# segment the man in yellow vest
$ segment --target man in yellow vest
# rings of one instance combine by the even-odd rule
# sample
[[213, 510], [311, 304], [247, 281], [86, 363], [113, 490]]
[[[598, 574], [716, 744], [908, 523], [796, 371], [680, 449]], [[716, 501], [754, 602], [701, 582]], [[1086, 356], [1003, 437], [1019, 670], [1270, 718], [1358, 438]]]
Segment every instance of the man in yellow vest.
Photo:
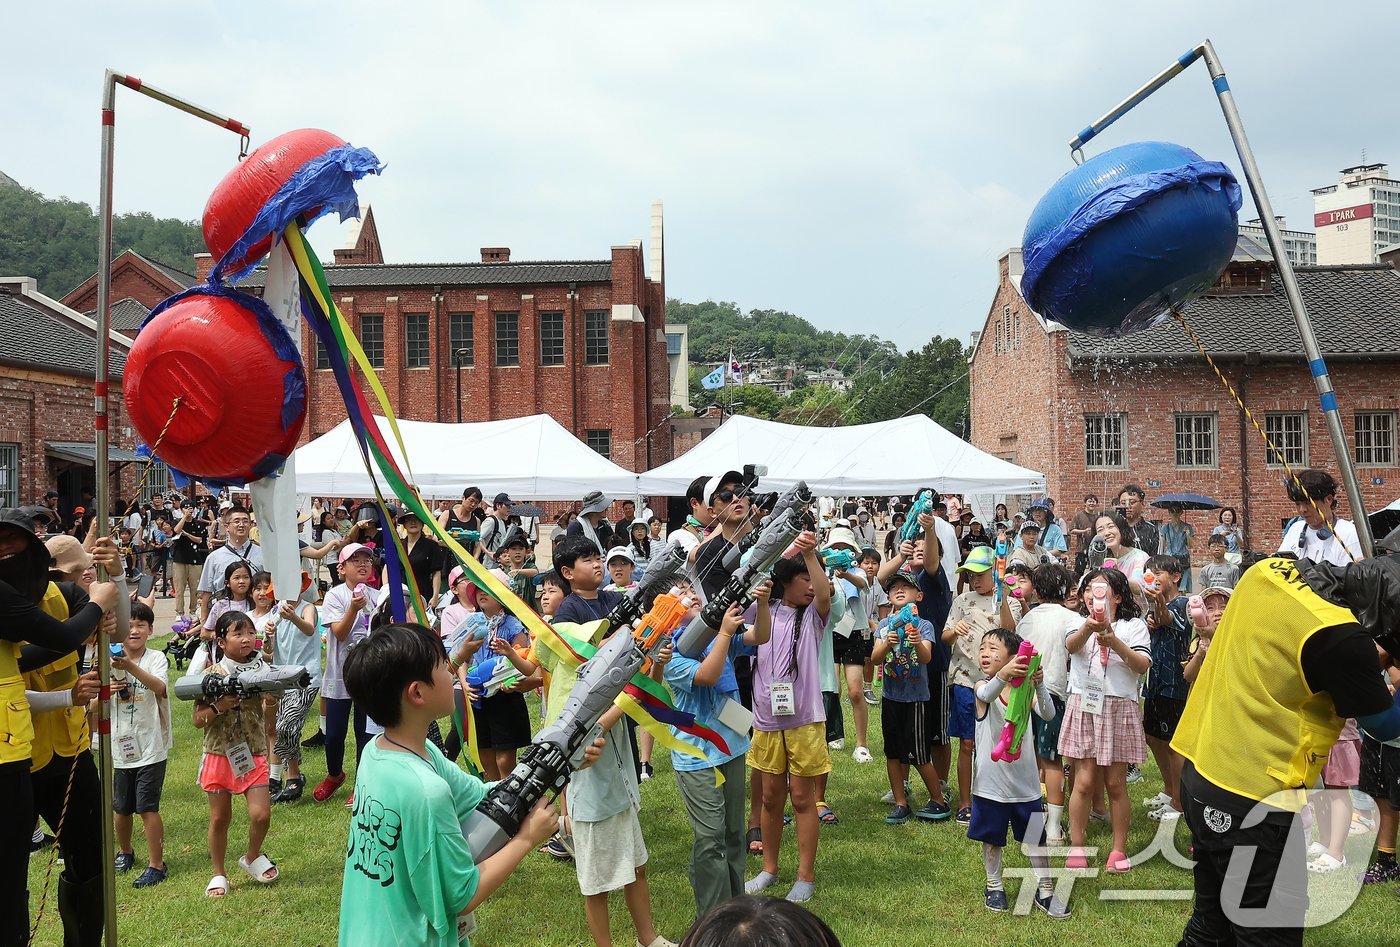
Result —
[[1387, 555], [1342, 566], [1280, 557], [1262, 561], [1248, 569], [1236, 587], [1190, 695], [1171, 747], [1185, 758], [1181, 782], [1186, 819], [1193, 837], [1195, 904], [1180, 943], [1184, 947], [1200, 945], [1301, 945], [1308, 901], [1304, 834], [1298, 813], [1319, 776], [1346, 717], [1354, 717], [1362, 728], [1381, 741], [1400, 736], [1400, 710], [1383, 682], [1377, 646], [1400, 655], [1400, 555]]
[[20, 644], [53, 650], [43, 657], [52, 660], [54, 653], [74, 652], [98, 628], [104, 612], [115, 606], [117, 591], [112, 583], [96, 583], [65, 621], [54, 617], [39, 607], [48, 590], [49, 553], [33, 529], [38, 507], [0, 509], [0, 814], [0, 944], [20, 944], [28, 941], [29, 925], [27, 882], [29, 841], [36, 817], [35, 793], [30, 764], [35, 756], [36, 733], [28, 702], [22, 664], [42, 660]]

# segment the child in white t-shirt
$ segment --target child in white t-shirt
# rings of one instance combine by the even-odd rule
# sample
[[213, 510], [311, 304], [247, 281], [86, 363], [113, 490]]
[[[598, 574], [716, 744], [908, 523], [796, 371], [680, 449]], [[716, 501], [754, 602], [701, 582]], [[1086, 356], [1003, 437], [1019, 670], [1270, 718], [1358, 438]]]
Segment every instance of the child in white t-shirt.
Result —
[[[1095, 778], [1102, 767], [1108, 792], [1114, 842], [1105, 870], [1114, 873], [1127, 872], [1131, 867], [1126, 850], [1131, 805], [1126, 786], [1127, 765], [1140, 763], [1146, 758], [1146, 744], [1138, 705], [1139, 681], [1151, 666], [1151, 637], [1125, 575], [1114, 568], [1094, 570], [1084, 578], [1084, 601], [1089, 614], [1079, 628], [1067, 635], [1066, 647], [1070, 655], [1069, 695], [1058, 748], [1075, 766], [1075, 786], [1070, 802], [1071, 853], [1066, 861], [1066, 868], [1088, 867], [1083, 848]], [[1106, 581], [1113, 611], [1111, 623], [1095, 617], [1092, 595], [1098, 579]]]
[[164, 826], [159, 810], [168, 754], [173, 742], [167, 681], [169, 663], [164, 651], [146, 648], [155, 620], [151, 607], [137, 602], [131, 608], [129, 634], [122, 644], [123, 653], [112, 657], [113, 694], [110, 704], [114, 774], [113, 795], [114, 823], [118, 846], [116, 870], [123, 873], [133, 867], [135, 859], [132, 842], [133, 814], [139, 814], [148, 845], [149, 865], [132, 884], [139, 889], [164, 882], [168, 872], [163, 857]]

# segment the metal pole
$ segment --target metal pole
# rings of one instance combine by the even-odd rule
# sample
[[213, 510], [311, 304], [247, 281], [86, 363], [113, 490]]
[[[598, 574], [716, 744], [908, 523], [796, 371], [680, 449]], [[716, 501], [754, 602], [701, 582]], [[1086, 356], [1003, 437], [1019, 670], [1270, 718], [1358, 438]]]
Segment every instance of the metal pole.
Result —
[[1337, 400], [1323, 355], [1317, 342], [1305, 302], [1300, 292], [1292, 264], [1286, 253], [1281, 235], [1253, 153], [1248, 141], [1223, 68], [1210, 41], [1206, 40], [1197, 49], [1206, 63], [1228, 127], [1241, 161], [1243, 172], [1256, 204], [1277, 271], [1293, 314], [1318, 394], [1348, 498], [1363, 556], [1372, 556], [1374, 540], [1365, 508], [1351, 453], [1342, 424]]
[[[99, 217], [94, 404], [95, 450], [95, 502], [101, 537], [111, 534], [109, 447], [109, 370], [112, 210], [114, 156], [115, 90], [119, 84], [197, 117], [235, 132], [246, 141], [250, 130], [240, 122], [205, 109], [149, 85], [136, 78], [107, 69], [104, 76], [102, 96]], [[114, 869], [115, 844], [112, 808], [112, 763], [109, 716], [110, 682], [110, 651], [104, 640], [96, 647], [101, 688], [98, 704], [99, 768], [101, 777], [104, 898], [104, 938], [108, 947], [118, 944]], [[99, 570], [99, 580], [106, 580], [105, 571]]]
[[1082, 146], [1181, 72], [1199, 58], [1205, 60], [1228, 128], [1240, 159], [1243, 173], [1259, 212], [1263, 229], [1296, 324], [1316, 387], [1353, 517], [1363, 555], [1372, 555], [1374, 540], [1362, 497], [1353, 459], [1342, 424], [1335, 392], [1291, 263], [1287, 256], [1266, 190], [1220, 61], [1210, 41], [1206, 40], [1184, 54], [1137, 91], [1083, 130], [1068, 143], [1076, 163], [1082, 161]]

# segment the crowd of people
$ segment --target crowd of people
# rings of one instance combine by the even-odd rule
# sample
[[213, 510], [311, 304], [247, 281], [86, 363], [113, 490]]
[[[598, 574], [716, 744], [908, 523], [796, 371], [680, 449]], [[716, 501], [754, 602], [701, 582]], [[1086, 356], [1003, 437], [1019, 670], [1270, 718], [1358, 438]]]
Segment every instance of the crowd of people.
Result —
[[[459, 540], [514, 593], [505, 601], [472, 576], [413, 512], [366, 503], [315, 501], [303, 537], [306, 579], [298, 595], [273, 591], [250, 510], [232, 500], [161, 498], [123, 518], [115, 541], [94, 537], [88, 510], [61, 515], [53, 499], [0, 516], [0, 592], [9, 615], [0, 673], [7, 700], [21, 674], [32, 727], [20, 724], [13, 700], [2, 729], [34, 738], [0, 744], [1, 790], [14, 801], [27, 792], [50, 828], [71, 771], [58, 906], [77, 943], [92, 943], [96, 802], [87, 713], [97, 694], [91, 640], [100, 624], [112, 632], [116, 587], [95, 580], [97, 564], [125, 578], [132, 601], [128, 629], [112, 657], [117, 872], [135, 870], [134, 817], [140, 815], [148, 856], [135, 888], [166, 880], [160, 800], [171, 740], [169, 662], [187, 674], [227, 677], [271, 665], [304, 667], [307, 681], [277, 697], [221, 696], [192, 702], [193, 725], [203, 732], [199, 780], [209, 799], [210, 898], [230, 893], [227, 858], [232, 796], [246, 799], [248, 843], [236, 866], [255, 883], [275, 883], [281, 872], [263, 847], [276, 805], [306, 803], [310, 747], [324, 751], [324, 772], [309, 801], [330, 804], [347, 784], [346, 744], [353, 728], [355, 763], [340, 926], [341, 943], [354, 943], [371, 917], [390, 920], [403, 943], [454, 943], [473, 929], [472, 911], [534, 850], [574, 864], [586, 924], [596, 944], [610, 944], [609, 892], [621, 890], [639, 945], [669, 945], [652, 918], [638, 784], [655, 777], [653, 735], [612, 710], [563, 795], [531, 813], [510, 845], [475, 865], [458, 825], [567, 703], [578, 674], [511, 612], [523, 606], [570, 634], [589, 634], [672, 545], [688, 558], [671, 592], [695, 610], [722, 591], [772, 501], [740, 470], [695, 479], [685, 494], [686, 517], [675, 525], [594, 491], [555, 521], [545, 559], [537, 519], [514, 516], [512, 498], [471, 489], [437, 510], [438, 527]], [[1127, 483], [1107, 510], [1093, 494], [1066, 520], [1047, 496], [981, 524], [960, 497], [821, 499], [748, 608], [732, 607], [703, 655], [660, 652], [650, 671], [676, 704], [723, 738], [710, 742], [674, 726], [670, 768], [695, 837], [688, 869], [698, 922], [683, 942], [701, 945], [718, 917], [765, 918], [778, 883], [785, 822], [794, 824], [798, 861], [781, 900], [799, 905], [817, 894], [822, 830], [841, 821], [827, 782], [836, 752], [873, 764], [869, 730], [878, 718], [888, 783], [886, 823], [955, 824], [983, 849], [986, 909], [1009, 911], [1001, 864], [1008, 837], [1025, 844], [1037, 882], [1033, 905], [1055, 920], [1072, 914], [1055, 893], [1051, 863], [1129, 873], [1128, 832], [1134, 820], [1188, 821], [1195, 846], [1212, 836], [1196, 871], [1197, 903], [1183, 943], [1222, 943], [1220, 842], [1233, 831], [1201, 820], [1267, 798], [1225, 764], [1218, 710], [1226, 661], [1259, 661], [1232, 643], [1269, 621], [1231, 598], [1273, 594], [1260, 584], [1292, 566], [1250, 566], [1233, 511], [1222, 511], [1199, 570], [1191, 562], [1192, 530], [1176, 508], [1152, 523], [1141, 488]], [[1371, 797], [1380, 846], [1365, 883], [1400, 880], [1395, 857], [1400, 758], [1379, 721], [1400, 675], [1378, 644], [1395, 623], [1354, 590], [1390, 573], [1346, 570], [1362, 558], [1353, 525], [1336, 517], [1336, 482], [1323, 471], [1305, 471], [1287, 487], [1299, 511], [1276, 548], [1301, 562], [1285, 584], [1317, 620], [1298, 633], [1310, 642], [1353, 628], [1323, 655], [1297, 648], [1307, 687], [1259, 711], [1338, 723], [1334, 748], [1317, 736], [1301, 764], [1287, 733], [1272, 747], [1316, 832], [1305, 867], [1323, 873], [1348, 869], [1343, 846], [1354, 824], [1347, 793], [1323, 793], [1308, 807], [1307, 789], [1357, 789]], [[395, 529], [430, 625], [397, 624], [385, 614], [393, 545], [384, 529]], [[1030, 687], [1031, 727], [1019, 757], [993, 755], [1014, 686]], [[186, 627], [161, 649], [148, 647], [156, 596], [171, 595]], [[483, 772], [464, 773], [460, 732], [446, 723], [456, 707], [471, 707]], [[1144, 812], [1133, 812], [1127, 789], [1151, 751], [1162, 783]], [[1086, 844], [1090, 822], [1110, 824], [1111, 852], [1100, 860]], [[488, 695], [467, 679], [489, 661], [506, 672]], [[785, 925], [807, 924], [801, 913], [777, 915]], [[301, 740], [315, 707], [318, 731]], [[525, 695], [540, 692], [538, 721]]]

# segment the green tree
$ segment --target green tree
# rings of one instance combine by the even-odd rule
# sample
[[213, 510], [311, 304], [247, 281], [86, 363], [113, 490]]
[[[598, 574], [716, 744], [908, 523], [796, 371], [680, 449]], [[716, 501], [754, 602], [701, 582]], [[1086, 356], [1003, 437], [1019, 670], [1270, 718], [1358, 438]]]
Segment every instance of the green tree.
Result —
[[927, 415], [946, 429], [962, 437], [966, 436], [969, 393], [966, 355], [959, 340], [936, 336], [919, 351], [906, 353], [894, 369], [881, 377], [872, 370], [860, 375], [853, 386], [851, 420], [856, 424], [900, 417], [917, 411]]

